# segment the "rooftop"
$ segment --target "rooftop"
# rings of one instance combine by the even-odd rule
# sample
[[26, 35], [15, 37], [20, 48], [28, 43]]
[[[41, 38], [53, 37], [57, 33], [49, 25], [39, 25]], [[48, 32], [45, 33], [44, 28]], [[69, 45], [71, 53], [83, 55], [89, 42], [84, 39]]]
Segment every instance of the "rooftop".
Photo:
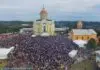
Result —
[[74, 29], [71, 31], [75, 34], [73, 35], [86, 35], [97, 34], [93, 29]]

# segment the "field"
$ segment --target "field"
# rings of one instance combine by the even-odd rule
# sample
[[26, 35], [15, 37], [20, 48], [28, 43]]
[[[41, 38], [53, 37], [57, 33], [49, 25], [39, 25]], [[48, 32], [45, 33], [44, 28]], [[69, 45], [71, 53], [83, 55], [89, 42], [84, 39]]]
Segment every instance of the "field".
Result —
[[80, 63], [71, 65], [71, 69], [69, 70], [94, 70], [95, 66], [94, 64], [96, 64], [91, 60], [86, 60]]

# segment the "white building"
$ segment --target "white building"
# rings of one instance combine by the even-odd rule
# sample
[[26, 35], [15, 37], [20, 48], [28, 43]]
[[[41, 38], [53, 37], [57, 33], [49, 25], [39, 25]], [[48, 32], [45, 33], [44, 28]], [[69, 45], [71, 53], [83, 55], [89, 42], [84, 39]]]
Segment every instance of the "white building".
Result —
[[32, 33], [33, 32], [33, 28], [24, 28], [20, 29], [20, 32], [18, 33], [25, 34]]
[[7, 65], [8, 61], [7, 58], [8, 60], [8, 55], [12, 50], [13, 52], [14, 47], [10, 47], [12, 48], [0, 48], [0, 67], [5, 67], [3, 66]]

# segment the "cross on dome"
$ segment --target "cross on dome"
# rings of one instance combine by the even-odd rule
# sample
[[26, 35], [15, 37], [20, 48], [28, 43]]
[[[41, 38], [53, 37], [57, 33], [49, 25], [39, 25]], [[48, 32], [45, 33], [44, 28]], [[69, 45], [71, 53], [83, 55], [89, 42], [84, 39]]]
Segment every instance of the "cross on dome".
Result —
[[45, 8], [43, 4], [43, 7], [40, 13], [41, 14], [48, 14], [47, 10]]

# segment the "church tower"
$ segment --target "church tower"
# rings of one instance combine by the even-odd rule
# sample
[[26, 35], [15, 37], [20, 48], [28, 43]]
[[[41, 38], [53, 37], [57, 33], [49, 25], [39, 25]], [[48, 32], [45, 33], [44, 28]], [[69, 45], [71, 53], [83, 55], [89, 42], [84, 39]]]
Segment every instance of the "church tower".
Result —
[[77, 29], [82, 29], [83, 27], [83, 22], [82, 21], [78, 21], [77, 25]]
[[34, 20], [33, 27], [33, 33], [36, 35], [45, 35], [43, 34], [54, 35], [55, 33], [55, 24], [53, 20], [48, 19], [48, 14], [47, 10], [43, 7], [41, 11], [40, 12], [40, 19], [39, 19], [35, 21]]

